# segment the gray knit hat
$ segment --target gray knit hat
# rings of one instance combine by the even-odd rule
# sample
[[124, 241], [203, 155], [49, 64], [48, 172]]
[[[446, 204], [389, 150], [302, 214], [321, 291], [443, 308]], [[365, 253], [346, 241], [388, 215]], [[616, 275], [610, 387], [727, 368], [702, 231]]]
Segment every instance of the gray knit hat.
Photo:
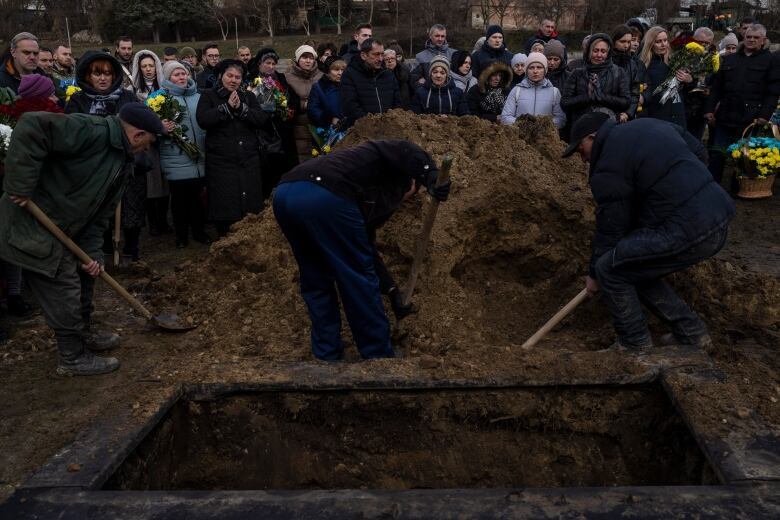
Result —
[[431, 61], [429, 65], [428, 72], [428, 76], [429, 80], [434, 67], [443, 67], [449, 77], [450, 69], [450, 61], [444, 56], [440, 55], [434, 57]]
[[555, 39], [550, 39], [545, 45], [544, 49], [544, 53], [546, 57], [555, 56], [563, 60], [565, 51], [565, 47], [559, 40]]

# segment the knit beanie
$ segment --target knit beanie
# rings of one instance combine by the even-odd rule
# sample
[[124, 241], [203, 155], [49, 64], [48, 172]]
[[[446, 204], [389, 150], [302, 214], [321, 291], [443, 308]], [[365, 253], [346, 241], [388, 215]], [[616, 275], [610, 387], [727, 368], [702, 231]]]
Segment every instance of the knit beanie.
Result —
[[526, 67], [530, 67], [530, 65], [534, 63], [538, 63], [542, 65], [544, 69], [546, 75], [548, 68], [548, 62], [546, 57], [541, 53], [533, 52], [535, 53], [530, 53], [527, 59]]
[[45, 76], [38, 74], [22, 75], [20, 84], [18, 88], [18, 93], [21, 98], [48, 97], [54, 93], [55, 88], [51, 79]]
[[488, 39], [494, 34], [499, 33], [503, 35], [504, 34], [502, 28], [498, 25], [492, 25], [487, 28], [485, 35], [486, 39]]
[[171, 60], [173, 61], [168, 61], [164, 63], [162, 67], [163, 79], [170, 80], [171, 76], [175, 70], [180, 68], [185, 70], [185, 71], [189, 72], [186, 66], [180, 62], [175, 60]]
[[551, 39], [545, 46], [544, 53], [546, 57], [555, 56], [563, 60], [565, 49], [564, 45], [560, 41], [556, 39]]
[[527, 55], [522, 53], [518, 53], [513, 56], [511, 60], [511, 65], [513, 68], [516, 64], [521, 63], [525, 65], [527, 65], [528, 56]]
[[318, 56], [314, 48], [308, 45], [302, 45], [296, 49], [295, 54], [295, 63], [297, 63], [303, 55], [303, 54], [308, 53], [312, 54], [315, 60]]
[[450, 61], [446, 57], [441, 55], [436, 55], [431, 61], [429, 65], [428, 72], [428, 76], [429, 80], [434, 67], [443, 67], [448, 76], [450, 72]]
[[191, 47], [187, 47], [185, 46], [180, 49], [179, 53], [179, 57], [183, 58], [186, 57], [191, 56], [195, 56], [197, 55], [195, 50]]
[[733, 33], [729, 33], [720, 41], [718, 46], [721, 51], [725, 50], [728, 45], [738, 45], [738, 41], [737, 36]]

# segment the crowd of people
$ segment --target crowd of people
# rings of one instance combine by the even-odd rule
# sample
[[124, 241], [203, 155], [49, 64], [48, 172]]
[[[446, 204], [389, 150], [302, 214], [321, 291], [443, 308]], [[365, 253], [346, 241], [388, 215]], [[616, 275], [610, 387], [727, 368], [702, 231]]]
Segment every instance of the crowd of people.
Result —
[[[172, 233], [176, 247], [187, 248], [190, 240], [210, 243], [205, 223], [212, 222], [219, 238], [227, 234], [232, 224], [262, 209], [281, 176], [312, 156], [315, 132], [332, 135], [344, 132], [363, 116], [400, 108], [419, 114], [474, 116], [508, 126], [524, 115], [549, 116], [567, 143], [574, 123], [589, 113], [603, 113], [619, 125], [643, 116], [675, 123], [701, 141], [708, 127], [710, 173], [720, 183], [726, 146], [737, 140], [748, 123], [769, 121], [780, 94], [780, 59], [769, 51], [765, 27], [748, 19], [716, 44], [713, 31], [703, 26], [688, 34], [672, 34], [664, 27], [648, 27], [635, 18], [607, 33], [591, 34], [581, 42], [582, 58], [569, 61], [570, 50], [551, 20], [545, 19], [519, 52], [509, 51], [501, 26], [490, 26], [471, 51], [451, 48], [446, 26], [433, 24], [424, 48], [407, 64], [400, 44], [375, 39], [371, 24], [357, 25], [351, 40], [339, 48], [332, 42], [305, 42], [296, 49], [284, 73], [277, 70], [281, 57], [272, 47], [253, 52], [246, 45], [238, 48], [234, 57], [223, 56], [220, 46], [165, 48], [162, 57], [147, 49], [136, 50], [131, 37], [118, 37], [115, 48], [87, 51], [76, 59], [68, 46], [43, 47], [36, 36], [25, 31], [14, 36], [0, 68], [0, 84], [20, 97], [46, 98], [54, 110], [105, 117], [116, 115], [127, 104], [143, 101], [161, 89], [181, 105], [184, 119], [178, 123], [185, 138], [201, 152], [190, 158], [170, 137], [162, 136], [150, 150], [135, 154], [133, 175], [122, 198], [118, 219], [122, 230], [121, 253], [127, 263], [141, 259], [140, 235], [147, 225], [152, 236]], [[682, 69], [675, 76], [682, 85], [680, 98], [666, 103], [653, 91], [669, 76], [674, 41], [685, 37], [722, 54], [720, 71], [699, 78]], [[4, 262], [2, 271], [7, 282], [9, 313], [22, 316], [31, 310], [21, 296], [21, 269]], [[102, 251], [110, 254], [118, 242], [107, 232]], [[178, 126], [176, 122], [163, 120], [168, 133]]]

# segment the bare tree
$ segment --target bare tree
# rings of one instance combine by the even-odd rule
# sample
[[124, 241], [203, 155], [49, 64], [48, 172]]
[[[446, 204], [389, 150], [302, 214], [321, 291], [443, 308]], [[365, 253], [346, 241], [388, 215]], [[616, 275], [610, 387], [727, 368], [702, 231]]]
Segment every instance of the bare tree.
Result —
[[483, 21], [483, 28], [486, 29], [490, 23], [490, 20], [492, 16], [494, 11], [493, 9], [492, 0], [477, 0], [474, 4], [475, 8], [476, 6]]
[[269, 35], [273, 42], [274, 32], [275, 22], [274, 13], [277, 7], [279, 0], [252, 0], [252, 6], [254, 10], [253, 14], [251, 16], [257, 19]]
[[498, 18], [498, 24], [502, 27], [505, 18], [510, 10], [514, 10], [516, 2], [513, 0], [490, 0], [490, 4], [493, 15], [494, 13]]
[[309, 23], [307, 4], [306, 0], [296, 0], [296, 4], [298, 8], [298, 13], [300, 14], [302, 10], [303, 15], [301, 19], [301, 24], [304, 29], [307, 36], [311, 35], [310, 28], [310, 21]]

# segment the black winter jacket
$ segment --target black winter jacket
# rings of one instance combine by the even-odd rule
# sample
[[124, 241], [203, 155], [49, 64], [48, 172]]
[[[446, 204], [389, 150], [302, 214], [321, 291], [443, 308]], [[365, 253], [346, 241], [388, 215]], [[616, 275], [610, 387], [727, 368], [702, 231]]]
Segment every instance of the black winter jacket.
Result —
[[486, 41], [480, 49], [472, 54], [472, 66], [471, 70], [474, 77], [479, 77], [484, 69], [493, 63], [498, 61], [510, 66], [513, 55], [506, 48], [504, 44], [498, 49], [491, 48]]
[[608, 120], [598, 131], [592, 148], [589, 184], [596, 203], [596, 230], [593, 237], [590, 272], [593, 277], [596, 260], [611, 250], [613, 265], [617, 265], [673, 255], [690, 248], [727, 226], [736, 211], [731, 198], [713, 179], [707, 168], [687, 145], [696, 139], [686, 140], [679, 128], [669, 123], [649, 118], [643, 118], [620, 125]]
[[368, 141], [353, 147], [337, 150], [331, 153], [303, 163], [283, 176], [281, 182], [310, 181], [318, 184], [340, 197], [358, 205], [368, 228], [378, 228], [396, 211], [414, 179], [418, 187], [427, 186], [429, 179], [434, 178], [438, 170], [430, 156], [417, 145], [408, 141], [398, 140]]
[[[64, 110], [66, 114], [76, 113], [91, 114], [103, 116], [116, 115], [124, 104], [137, 101], [136, 97], [132, 91], [122, 88], [125, 77], [119, 61], [111, 55], [95, 51], [87, 51], [79, 61], [76, 73], [76, 85], [82, 90], [74, 93], [66, 104]], [[114, 73], [114, 81], [107, 93], [98, 93], [87, 80], [90, 65], [97, 59], [105, 59], [111, 63]], [[110, 94], [109, 99], [105, 98], [106, 94]]]
[[596, 111], [605, 111], [614, 116], [629, 109], [631, 102], [631, 96], [628, 76], [617, 65], [611, 64], [597, 72], [600, 88], [595, 90], [589, 88], [589, 66], [580, 67], [574, 70], [565, 85], [562, 94], [561, 106], [571, 115], [572, 124], [580, 117], [586, 113]]
[[217, 84], [217, 77], [215, 73], [213, 68], [207, 65], [203, 65], [203, 71], [198, 74], [196, 78], [196, 82], [198, 89], [202, 91], [207, 90], [214, 88]]
[[445, 86], [440, 88], [433, 85], [429, 79], [424, 84], [418, 87], [412, 99], [411, 110], [417, 114], [457, 115], [458, 116], [467, 115], [469, 111], [466, 101], [466, 95], [456, 85], [450, 78]]
[[342, 108], [345, 118], [345, 127], [353, 125], [355, 121], [370, 113], [382, 113], [401, 106], [399, 87], [395, 75], [389, 70], [382, 68], [378, 70], [369, 69], [361, 58], [356, 58], [350, 62], [342, 77], [340, 91]]
[[260, 107], [255, 95], [240, 91], [241, 104], [238, 109], [230, 108], [227, 101], [231, 93], [223, 87], [202, 91], [196, 113], [198, 124], [205, 130], [206, 176], [209, 219], [219, 221], [238, 221], [248, 213], [258, 213], [263, 207], [263, 198], [261, 188], [261, 160], [259, 148], [258, 131], [269, 121], [269, 116]]
[[715, 113], [716, 124], [741, 130], [758, 117], [769, 120], [780, 96], [780, 59], [765, 49], [748, 56], [741, 47], [737, 52], [722, 58], [720, 69], [715, 75], [710, 95], [705, 106], [705, 113]]
[[[674, 123], [686, 128], [686, 115], [684, 106], [682, 101], [674, 103], [670, 100], [661, 105], [662, 92], [653, 95], [653, 93], [658, 86], [662, 84], [669, 75], [671, 70], [669, 66], [664, 62], [662, 57], [653, 53], [651, 61], [647, 70], [648, 86], [645, 95], [645, 101], [644, 106], [646, 116]], [[687, 87], [682, 84], [679, 91], [682, 97]]]
[[639, 103], [640, 93], [640, 85], [647, 82], [647, 72], [644, 64], [638, 57], [626, 52], [613, 51], [612, 58], [614, 64], [621, 68], [628, 76], [631, 102], [629, 108], [625, 113], [632, 119], [636, 117], [636, 111]]

